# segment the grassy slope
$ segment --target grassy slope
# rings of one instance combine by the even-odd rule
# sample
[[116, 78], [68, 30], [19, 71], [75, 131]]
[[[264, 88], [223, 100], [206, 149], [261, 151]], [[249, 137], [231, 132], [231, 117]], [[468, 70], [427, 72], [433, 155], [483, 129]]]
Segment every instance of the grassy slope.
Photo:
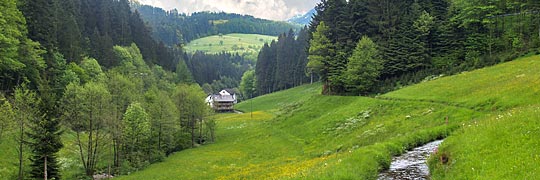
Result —
[[[488, 179], [492, 177], [509, 178], [518, 173], [524, 178], [538, 176], [537, 165], [533, 165], [539, 157], [534, 148], [538, 147], [539, 135], [537, 99], [539, 83], [540, 58], [536, 56], [521, 59], [508, 63], [412, 86], [377, 98], [324, 96], [317, 95], [321, 85], [309, 85], [260, 97], [253, 100], [253, 109], [257, 111], [254, 116], [259, 120], [249, 120], [249, 113], [241, 115], [228, 114], [220, 117], [218, 134], [221, 138], [214, 144], [175, 154], [164, 163], [157, 164], [144, 171], [138, 172], [126, 179], [156, 178], [161, 179], [180, 177], [187, 179], [199, 179], [204, 178], [217, 179], [306, 178], [337, 179], [342, 178], [359, 179], [374, 179], [381, 169], [389, 165], [391, 155], [399, 154], [406, 149], [446, 135], [452, 130], [458, 129], [442, 146], [438, 155], [449, 154], [451, 163], [444, 165], [433, 158], [430, 165], [435, 168], [435, 178], [460, 179], [474, 179], [480, 175]], [[248, 101], [236, 107], [248, 113], [251, 105]], [[481, 169], [484, 174], [479, 173], [473, 174], [466, 173], [471, 166]], [[515, 116], [505, 115], [506, 119], [497, 116], [513, 112]], [[508, 167], [513, 170], [499, 170], [495, 167]], [[492, 165], [485, 169], [480, 168], [485, 163]], [[361, 118], [368, 111], [370, 118]], [[449, 117], [449, 125], [445, 124], [445, 117]], [[529, 168], [518, 169], [524, 165]], [[440, 172], [447, 172], [446, 177]], [[173, 163], [176, 168], [170, 168]], [[505, 165], [499, 166], [502, 161]]]
[[[220, 36], [218, 35], [206, 37], [191, 41], [185, 48], [188, 52], [202, 51], [209, 53], [217, 53], [226, 52], [244, 54], [246, 53], [255, 55], [256, 56], [264, 44], [265, 43], [269, 43], [273, 40], [277, 40], [277, 37], [264, 35], [254, 34], [228, 34]], [[235, 50], [232, 48], [235, 44], [239, 49]], [[220, 44], [220, 41], [223, 41], [223, 45]]]
[[[534, 56], [456, 76], [448, 77], [409, 87], [384, 95], [379, 98], [324, 96], [319, 95], [320, 84], [308, 85], [260, 97], [253, 100], [253, 118], [248, 114], [221, 114], [217, 116], [218, 120], [217, 143], [176, 153], [161, 163], [155, 164], [144, 170], [118, 179], [295, 179], [299, 178], [318, 179], [374, 179], [379, 171], [389, 165], [391, 155], [399, 154], [412, 147], [448, 135], [451, 130], [455, 130], [443, 144], [438, 153], [429, 163], [434, 169], [434, 179], [531, 179], [540, 175], [538, 164], [540, 157], [537, 148], [540, 144], [539, 103], [540, 57]], [[252, 104], [248, 100], [236, 107], [248, 113]], [[449, 163], [444, 164], [438, 161], [441, 156], [449, 157]], [[10, 156], [4, 147], [0, 157]], [[13, 163], [7, 157], [1, 163]], [[445, 125], [445, 117], [449, 117], [449, 124]], [[6, 142], [2, 141], [0, 146], [7, 147]]]
[[[163, 163], [152, 165], [147, 169], [122, 178], [129, 179], [168, 179], [180, 177], [184, 179], [238, 179], [329, 178], [374, 178], [380, 169], [378, 164], [389, 165], [390, 157], [416, 145], [444, 136], [453, 125], [444, 125], [444, 117], [451, 113], [458, 119], [469, 120], [475, 113], [470, 110], [422, 102], [406, 102], [381, 100], [359, 97], [317, 96], [321, 85], [308, 85], [257, 98], [254, 104], [254, 109], [267, 109], [255, 112], [253, 121], [248, 113], [240, 115], [230, 114], [218, 116], [218, 142], [195, 149], [179, 152], [173, 155]], [[249, 101], [239, 105], [240, 110], [250, 108]], [[360, 118], [359, 114], [369, 113], [370, 118]], [[294, 102], [288, 103], [279, 102], [280, 98]]]
[[[472, 122], [462, 124], [460, 130], [446, 140], [440, 148], [438, 155], [429, 162], [434, 172], [434, 179], [534, 179], [540, 175], [540, 152], [538, 148], [540, 144], [540, 117], [538, 113], [540, 106], [540, 56], [532, 56], [519, 59], [515, 61], [480, 70], [442, 79], [437, 81], [421, 84], [385, 95], [392, 98], [419, 99], [446, 102], [474, 107], [480, 110], [488, 110], [486, 118], [476, 119]], [[448, 157], [449, 161], [445, 164], [440, 161], [441, 157]]]

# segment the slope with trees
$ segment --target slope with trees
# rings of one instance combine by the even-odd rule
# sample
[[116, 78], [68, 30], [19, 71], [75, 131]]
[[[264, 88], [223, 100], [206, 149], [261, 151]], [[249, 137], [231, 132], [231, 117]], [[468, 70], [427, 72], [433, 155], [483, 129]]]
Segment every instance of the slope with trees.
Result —
[[[152, 163], [160, 161], [169, 154], [206, 142], [212, 137], [215, 123], [209, 118], [210, 112], [204, 102], [204, 93], [198, 85], [192, 83], [193, 79], [183, 59], [183, 53], [179, 47], [168, 48], [152, 39], [150, 32], [136, 12], [132, 13], [127, 0], [72, 0], [60, 1], [9, 0], [1, 2], [0, 34], [0, 108], [2, 124], [0, 134], [2, 165], [0, 177], [14, 179], [42, 178], [55, 179], [85, 179], [99, 172], [106, 172], [112, 175], [126, 174], [141, 169]], [[179, 104], [189, 102], [188, 110]]]
[[307, 28], [303, 28], [297, 36], [293, 30], [289, 30], [288, 33], [284, 33], [279, 36], [277, 41], [273, 41], [269, 44], [265, 43], [258, 56], [257, 63], [255, 67], [256, 83], [257, 95], [261, 95], [298, 86], [310, 81], [309, 80], [304, 73], [307, 62], [308, 34]]
[[[409, 84], [418, 82], [431, 75], [450, 74], [482, 67], [510, 60], [517, 56], [534, 51], [540, 46], [540, 25], [537, 20], [540, 16], [538, 12], [539, 4], [534, 1], [472, 1], [450, 0], [424, 1], [395, 1], [353, 0], [349, 1], [341, 0], [323, 0], [316, 8], [317, 12], [310, 26], [312, 34], [310, 57], [310, 71], [318, 69], [319, 75], [325, 83], [324, 94], [347, 94], [352, 92], [350, 88], [345, 88], [347, 81], [352, 80], [342, 71], [349, 68], [347, 64], [352, 55], [356, 44], [363, 36], [367, 36], [377, 44], [380, 55], [379, 63], [383, 64], [376, 81], [364, 93], [377, 93], [389, 91]], [[329, 26], [324, 31], [320, 30], [319, 26]], [[328, 61], [321, 61], [319, 57], [327, 57]], [[360, 83], [358, 78], [355, 83]]]
[[204, 37], [221, 34], [239, 33], [246, 34], [256, 34], [276, 36], [291, 29], [300, 29], [300, 26], [294, 25], [287, 23], [256, 18], [252, 16], [246, 15], [234, 14], [222, 12], [198, 12], [188, 15], [180, 13], [175, 9], [170, 11], [166, 11], [160, 8], [136, 3], [132, 3], [132, 7], [140, 12], [143, 18], [152, 28], [153, 34], [155, 38], [169, 46], [187, 43], [193, 40]]

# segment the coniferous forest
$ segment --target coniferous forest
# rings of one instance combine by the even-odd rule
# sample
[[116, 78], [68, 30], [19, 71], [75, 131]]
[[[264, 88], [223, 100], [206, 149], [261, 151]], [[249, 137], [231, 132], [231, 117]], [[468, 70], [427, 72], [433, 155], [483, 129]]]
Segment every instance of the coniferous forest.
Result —
[[309, 26], [313, 36], [310, 41], [308, 72], [316, 73], [325, 84], [323, 94], [366, 94], [387, 92], [407, 85], [443, 75], [447, 75], [491, 65], [510, 60], [530, 52], [537, 52], [540, 45], [540, 2], [533, 0], [526, 1], [470, 0], [434, 0], [430, 1], [414, 0], [391, 0], [387, 1], [367, 0], [324, 0], [316, 6], [317, 13]]
[[285, 22], [281, 22], [261, 19], [246, 15], [234, 14], [222, 12], [197, 12], [190, 15], [182, 14], [176, 10], [166, 11], [160, 8], [146, 5], [141, 5], [137, 3], [133, 3], [133, 7], [137, 9], [141, 14], [142, 18], [152, 27], [154, 37], [170, 46], [186, 43], [198, 38], [214, 35], [234, 33], [255, 34], [269, 35], [276, 36], [291, 29], [300, 29], [299, 26], [290, 24]]

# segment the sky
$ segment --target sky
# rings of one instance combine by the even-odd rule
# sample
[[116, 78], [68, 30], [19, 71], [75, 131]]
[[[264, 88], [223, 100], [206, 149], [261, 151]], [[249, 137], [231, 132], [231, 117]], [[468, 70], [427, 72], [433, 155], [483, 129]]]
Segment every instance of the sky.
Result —
[[251, 15], [259, 18], [275, 20], [286, 20], [296, 15], [304, 14], [314, 7], [321, 0], [138, 0], [140, 3], [162, 8], [166, 10], [176, 9], [180, 12], [189, 14], [195, 12], [206, 11], [234, 13]]

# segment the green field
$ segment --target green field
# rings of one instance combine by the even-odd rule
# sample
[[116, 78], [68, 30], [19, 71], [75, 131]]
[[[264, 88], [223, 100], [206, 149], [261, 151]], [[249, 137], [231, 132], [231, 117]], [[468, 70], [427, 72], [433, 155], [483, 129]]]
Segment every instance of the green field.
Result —
[[269, 43], [273, 40], [277, 40], [277, 37], [264, 35], [254, 34], [228, 34], [224, 35], [218, 35], [206, 37], [194, 40], [185, 46], [185, 51], [190, 52], [201, 51], [207, 53], [213, 53], [213, 54], [222, 52], [237, 53], [241, 55], [245, 55], [252, 56], [256, 58], [261, 48], [263, 47], [264, 43]]
[[[219, 114], [215, 117], [218, 121], [216, 143], [175, 153], [160, 163], [151, 165], [146, 169], [117, 179], [376, 179], [378, 173], [389, 166], [392, 156], [435, 139], [448, 137], [429, 162], [434, 179], [533, 179], [540, 176], [540, 150], [540, 114], [540, 56], [531, 56], [495, 66], [442, 78], [408, 87], [373, 98], [366, 97], [320, 96], [321, 84], [307, 85], [263, 96], [238, 104], [236, 108], [245, 114]], [[0, 151], [3, 161], [15, 158], [12, 151]], [[6, 166], [0, 173], [13, 170], [12, 166]], [[9, 141], [0, 141], [0, 147], [5, 147]]]
[[[321, 84], [308, 85], [264, 96], [239, 104], [237, 108], [247, 113], [239, 115], [233, 114], [219, 115], [218, 143], [174, 154], [163, 163], [153, 165], [145, 170], [122, 178], [127, 179], [168, 179], [178, 177], [186, 179], [295, 179], [299, 178], [316, 179], [375, 179], [379, 171], [389, 166], [391, 156], [399, 154], [408, 149], [432, 140], [449, 136], [430, 163], [434, 173], [434, 179], [511, 179], [515, 177], [530, 178], [540, 175], [538, 163], [539, 158], [540, 126], [539, 106], [540, 80], [540, 57], [534, 56], [495, 66], [440, 79], [409, 87], [374, 98], [358, 97], [324, 96], [318, 95]], [[448, 158], [448, 162], [438, 162], [441, 156]], [[252, 120], [249, 113], [252, 108], [255, 112]]]

